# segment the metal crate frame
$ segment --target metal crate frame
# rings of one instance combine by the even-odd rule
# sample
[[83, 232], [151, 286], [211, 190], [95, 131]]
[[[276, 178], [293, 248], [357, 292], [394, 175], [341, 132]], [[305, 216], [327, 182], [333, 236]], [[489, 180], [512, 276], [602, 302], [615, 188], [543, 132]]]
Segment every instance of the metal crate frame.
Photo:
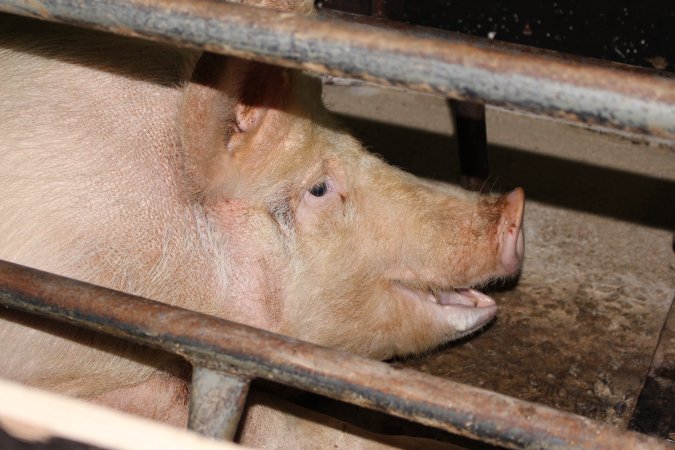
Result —
[[623, 430], [580, 416], [407, 369], [395, 369], [384, 363], [325, 348], [218, 318], [5, 262], [0, 261], [0, 304], [112, 335], [182, 356], [193, 365], [189, 427], [203, 434], [228, 440], [234, 436], [251, 380], [262, 378], [420, 423], [471, 438], [515, 449], [614, 449], [623, 448], [653, 450], [673, 448], [664, 441], [635, 432]]
[[[323, 17], [304, 17], [218, 1], [173, 2], [166, 0], [89, 1], [65, 0], [28, 1], [1, 0], [0, 11], [268, 62], [321, 74], [337, 75], [465, 100], [478, 101], [607, 128], [675, 140], [675, 77], [649, 70], [561, 55], [556, 53], [410, 27], [390, 28]], [[228, 439], [234, 435], [252, 378], [263, 378], [508, 448], [671, 449], [664, 441], [521, 400], [412, 371], [394, 369], [385, 364], [317, 346], [217, 318], [0, 261], [0, 304], [75, 324], [180, 355], [194, 364], [189, 426], [203, 434]]]

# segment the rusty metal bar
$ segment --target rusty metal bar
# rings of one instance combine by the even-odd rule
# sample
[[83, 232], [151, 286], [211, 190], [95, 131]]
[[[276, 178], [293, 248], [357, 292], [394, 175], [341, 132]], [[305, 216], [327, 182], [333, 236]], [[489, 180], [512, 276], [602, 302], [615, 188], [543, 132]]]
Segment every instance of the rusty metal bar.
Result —
[[190, 403], [190, 413], [188, 427], [193, 430], [205, 435], [218, 439], [233, 440], [245, 403], [250, 383], [250, 379], [225, 372], [212, 370], [204, 367], [195, 366], [193, 370]]
[[195, 365], [228, 372], [244, 378], [260, 377], [340, 400], [363, 406], [469, 437], [511, 448], [547, 448], [611, 449], [624, 448], [651, 450], [671, 448], [665, 442], [637, 433], [622, 430], [579, 416], [410, 370], [395, 369], [383, 363], [324, 348], [217, 318], [65, 278], [6, 262], [0, 262], [0, 304], [96, 330], [183, 356]]
[[444, 32], [437, 32], [411, 27], [396, 29], [323, 17], [304, 17], [214, 0], [179, 2], [169, 0], [83, 1], [77, 0], [1, 0], [0, 11], [197, 48], [303, 69], [316, 73], [351, 77], [378, 83], [527, 111], [549, 116], [631, 132], [650, 134], [664, 139], [675, 140], [675, 77], [665, 73], [501, 43]]

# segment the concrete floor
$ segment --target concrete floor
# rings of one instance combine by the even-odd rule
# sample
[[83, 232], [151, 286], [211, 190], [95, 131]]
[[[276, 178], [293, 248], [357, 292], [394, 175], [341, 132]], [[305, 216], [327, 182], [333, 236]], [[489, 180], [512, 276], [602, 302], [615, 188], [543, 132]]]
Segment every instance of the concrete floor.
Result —
[[[495, 191], [523, 185], [528, 198], [526, 209], [526, 261], [517, 287], [494, 294], [500, 308], [496, 322], [479, 335], [416, 359], [393, 362], [440, 376], [626, 427], [635, 407], [675, 293], [675, 259], [672, 246], [675, 227], [675, 146], [642, 142], [553, 121], [488, 109], [487, 121], [491, 175], [488, 185]], [[452, 125], [444, 99], [361, 85], [326, 85], [324, 96], [327, 103], [372, 151], [418, 175], [454, 182], [459, 174]]]

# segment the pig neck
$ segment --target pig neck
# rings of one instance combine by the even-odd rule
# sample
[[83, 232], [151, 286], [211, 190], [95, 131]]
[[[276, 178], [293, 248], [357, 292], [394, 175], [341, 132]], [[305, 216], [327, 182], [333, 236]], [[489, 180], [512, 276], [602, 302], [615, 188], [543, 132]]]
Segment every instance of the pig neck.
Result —
[[[265, 290], [246, 282], [233, 283], [225, 254], [227, 247], [241, 247], [241, 240], [215, 231], [203, 207], [185, 197], [180, 158], [180, 140], [177, 134], [177, 118], [183, 87], [102, 71], [96, 67], [78, 65], [66, 60], [22, 55], [34, 62], [35, 72], [22, 79], [3, 78], [15, 88], [3, 93], [5, 100], [26, 103], [34, 83], [41, 84], [46, 101], [37, 97], [27, 106], [32, 112], [31, 120], [19, 120], [9, 111], [2, 115], [8, 147], [2, 156], [10, 159], [0, 164], [3, 179], [10, 179], [0, 209], [8, 228], [0, 230], [5, 237], [0, 244], [0, 257], [88, 282], [266, 328], [274, 327], [259, 305], [239, 301]], [[33, 206], [30, 210], [14, 208], [11, 198], [22, 198], [30, 194]], [[58, 85], [53, 82], [54, 72], [58, 74]], [[31, 139], [20, 139], [19, 136], [35, 136]], [[186, 58], [195, 61], [198, 54]], [[49, 136], [49, 140], [40, 140], [40, 136]], [[20, 228], [12, 223], [24, 223]]]

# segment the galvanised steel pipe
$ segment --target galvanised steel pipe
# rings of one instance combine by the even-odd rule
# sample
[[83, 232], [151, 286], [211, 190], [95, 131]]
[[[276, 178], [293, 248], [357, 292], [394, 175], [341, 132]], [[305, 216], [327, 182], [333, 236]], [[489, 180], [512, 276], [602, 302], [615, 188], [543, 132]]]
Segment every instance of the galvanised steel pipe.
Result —
[[321, 17], [307, 17], [214, 0], [179, 2], [168, 0], [40, 0], [0, 0], [0, 11], [144, 38], [303, 69], [316, 73], [343, 76], [466, 100], [476, 101], [629, 132], [647, 134], [668, 140], [675, 140], [675, 77], [666, 73], [491, 41], [410, 27], [394, 28]]
[[[210, 371], [198, 371], [206, 393], [213, 385], [203, 375], [211, 377], [211, 371], [222, 371], [225, 377], [233, 375], [242, 381], [221, 390], [234, 399], [230, 404], [232, 412], [199, 425], [211, 430], [213, 422], [229, 423], [240, 410], [248, 379], [263, 378], [414, 421], [461, 435], [510, 448], [614, 450], [620, 448], [651, 450], [672, 449], [666, 442], [634, 432], [626, 431], [576, 415], [410, 370], [393, 368], [386, 364], [303, 342], [221, 319], [9, 263], [0, 261], [0, 305], [49, 317], [180, 355], [199, 367], [207, 367]], [[218, 409], [206, 404], [205, 409], [218, 413]], [[204, 418], [198, 411], [195, 419]]]

